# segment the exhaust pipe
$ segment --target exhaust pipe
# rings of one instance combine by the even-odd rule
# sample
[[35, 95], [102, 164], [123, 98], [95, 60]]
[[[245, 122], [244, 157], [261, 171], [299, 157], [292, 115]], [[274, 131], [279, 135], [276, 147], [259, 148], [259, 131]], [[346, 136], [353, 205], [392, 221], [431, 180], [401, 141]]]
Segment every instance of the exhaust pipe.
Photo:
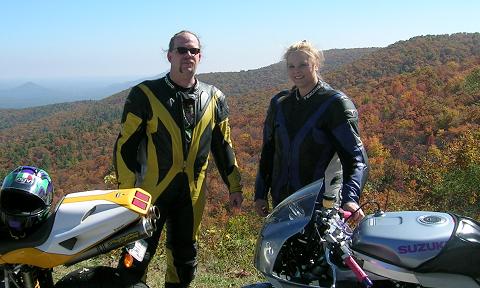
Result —
[[130, 243], [134, 242], [138, 240], [150, 237], [156, 229], [156, 221], [160, 218], [160, 214], [159, 210], [156, 206], [152, 206], [146, 216], [141, 218], [140, 220], [124, 229], [111, 236], [99, 244], [75, 257], [64, 264], [67, 267], [98, 255], [107, 253], [117, 248], [125, 246]]
[[156, 221], [160, 219], [160, 211], [158, 207], [153, 205], [152, 205], [147, 213], [146, 217], [150, 222], [151, 226], [152, 224], [153, 229], [152, 234], [153, 232], [153, 231], [157, 230]]

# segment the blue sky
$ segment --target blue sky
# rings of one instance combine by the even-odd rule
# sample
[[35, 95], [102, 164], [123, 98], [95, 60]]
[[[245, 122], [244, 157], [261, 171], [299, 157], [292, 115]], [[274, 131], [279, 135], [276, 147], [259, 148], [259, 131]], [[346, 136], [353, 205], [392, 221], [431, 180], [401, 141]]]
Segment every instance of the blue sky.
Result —
[[196, 32], [200, 37], [204, 50], [199, 72], [238, 71], [258, 68], [278, 62], [287, 46], [298, 40], [308, 39], [321, 49], [369, 47], [383, 47], [415, 36], [431, 34], [447, 34], [459, 32], [480, 32], [480, 1], [405, 0], [399, 1], [365, 0], [361, 1], [287, 0], [193, 1], [188, 0], [166, 1], [136, 1], [84, 0], [77, 1], [29, 0], [0, 0], [0, 79], [72, 78], [77, 77], [122, 77], [127, 78], [156, 75], [167, 70], [169, 65], [164, 52], [170, 38], [174, 33], [184, 29]]

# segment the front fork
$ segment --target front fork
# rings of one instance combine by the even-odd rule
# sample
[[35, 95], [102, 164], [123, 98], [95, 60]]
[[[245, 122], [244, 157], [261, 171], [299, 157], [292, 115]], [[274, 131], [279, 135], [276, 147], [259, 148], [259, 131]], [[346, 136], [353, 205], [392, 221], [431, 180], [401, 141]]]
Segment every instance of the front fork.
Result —
[[328, 264], [331, 268], [332, 270], [333, 282], [331, 286], [331, 288], [335, 288], [336, 287], [337, 279], [336, 266], [330, 259], [330, 249], [329, 249], [326, 244], [324, 247], [324, 251], [326, 259], [326, 260]]

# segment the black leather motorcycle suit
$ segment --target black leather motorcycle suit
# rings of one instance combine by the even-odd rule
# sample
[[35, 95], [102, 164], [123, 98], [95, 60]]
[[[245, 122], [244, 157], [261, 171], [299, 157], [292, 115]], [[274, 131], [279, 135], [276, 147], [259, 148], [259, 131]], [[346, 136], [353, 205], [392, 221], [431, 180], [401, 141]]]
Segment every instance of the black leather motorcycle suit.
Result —
[[222, 92], [213, 86], [197, 81], [193, 88], [185, 89], [172, 82], [168, 75], [157, 80], [147, 81], [133, 87], [126, 101], [122, 118], [122, 129], [115, 146], [114, 156], [119, 188], [140, 187], [151, 193], [156, 205], [160, 208], [161, 216], [157, 231], [147, 241], [149, 245], [146, 258], [142, 263], [134, 262], [138, 269], [133, 269], [138, 277], [142, 277], [152, 256], [155, 252], [163, 225], [167, 225], [166, 247], [167, 261], [166, 283], [167, 287], [186, 287], [193, 278], [196, 267], [196, 243], [205, 202], [205, 179], [209, 155], [211, 151], [221, 176], [229, 188], [230, 193], [241, 192], [241, 180], [230, 137], [230, 128], [228, 120], [228, 107]]
[[263, 145], [255, 187], [255, 199], [266, 199], [270, 191], [274, 206], [302, 187], [324, 177], [327, 167], [338, 154], [340, 160], [343, 177], [341, 187], [342, 204], [353, 201], [357, 203], [368, 174], [367, 163], [367, 156], [359, 136], [358, 123], [358, 114], [354, 105], [346, 95], [333, 89], [321, 80], [312, 91], [303, 98], [298, 96], [298, 89], [286, 90], [281, 92], [272, 98], [264, 125]]

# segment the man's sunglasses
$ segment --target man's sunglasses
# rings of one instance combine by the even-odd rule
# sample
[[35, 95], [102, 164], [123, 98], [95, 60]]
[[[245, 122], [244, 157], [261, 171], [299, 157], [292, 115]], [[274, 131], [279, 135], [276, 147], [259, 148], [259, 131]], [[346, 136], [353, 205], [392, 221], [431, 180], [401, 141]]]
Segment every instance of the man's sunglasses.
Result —
[[182, 47], [178, 47], [176, 48], [175, 48], [179, 54], [187, 54], [185, 53], [190, 52], [191, 55], [198, 55], [196, 54], [200, 53], [200, 48], [190, 48]]

